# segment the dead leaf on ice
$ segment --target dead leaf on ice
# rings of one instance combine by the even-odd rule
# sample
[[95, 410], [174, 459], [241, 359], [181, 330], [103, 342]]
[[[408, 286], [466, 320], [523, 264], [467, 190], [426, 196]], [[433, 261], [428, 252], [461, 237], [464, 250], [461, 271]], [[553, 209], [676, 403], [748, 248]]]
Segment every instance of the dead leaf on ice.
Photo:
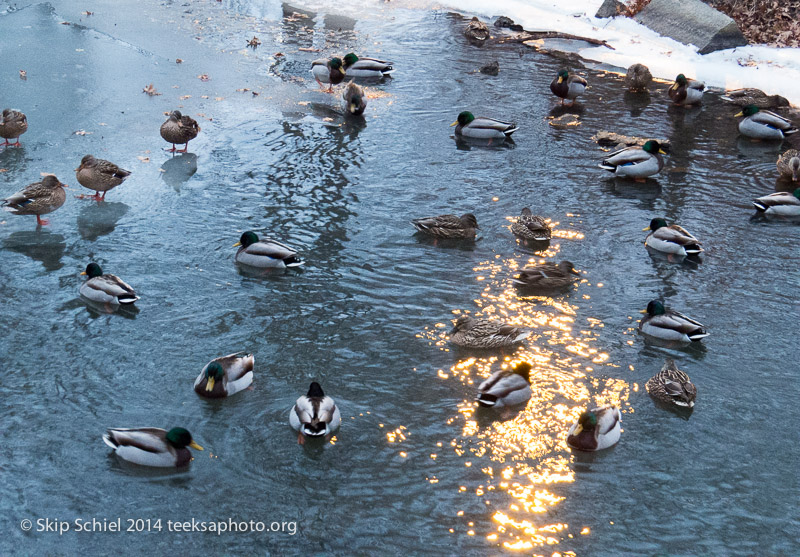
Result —
[[148, 157], [140, 156], [136, 157], [142, 162], [144, 163], [148, 163], [150, 162], [150, 158]]
[[162, 94], [158, 92], [157, 92], [155, 88], [153, 83], [150, 84], [143, 88], [143, 92], [147, 93], [150, 96], [158, 96]]
[[209, 81], [210, 79], [209, 75], [207, 74], [201, 74], [196, 77], [202, 81]]
[[24, 70], [19, 70], [19, 75], [22, 80], [27, 80], [27, 72]]
[[74, 134], [77, 135], [83, 136], [92, 134], [94, 132], [88, 132], [82, 129], [81, 130], [75, 131]]

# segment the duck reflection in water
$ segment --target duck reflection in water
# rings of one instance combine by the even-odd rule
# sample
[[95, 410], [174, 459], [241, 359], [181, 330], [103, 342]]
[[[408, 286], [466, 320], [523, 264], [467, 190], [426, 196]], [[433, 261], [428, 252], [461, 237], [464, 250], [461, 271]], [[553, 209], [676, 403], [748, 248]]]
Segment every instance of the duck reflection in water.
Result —
[[94, 241], [101, 236], [106, 235], [114, 231], [119, 220], [128, 212], [129, 208], [126, 204], [118, 202], [104, 202], [93, 204], [85, 205], [80, 211], [77, 218], [77, 225], [79, 233], [83, 239], [90, 241]]
[[63, 235], [45, 230], [40, 227], [33, 231], [19, 231], [11, 234], [3, 240], [4, 248], [27, 256], [42, 263], [47, 271], [59, 270], [64, 265], [60, 262], [67, 246]]
[[483, 139], [471, 138], [458, 135], [452, 136], [455, 140], [457, 150], [468, 151], [472, 150], [474, 148], [481, 149], [500, 150], [513, 149], [517, 147], [512, 137], [508, 137], [504, 139], [499, 139], [495, 138], [491, 139]]
[[197, 155], [193, 153], [183, 153], [167, 160], [161, 166], [163, 180], [174, 188], [179, 193], [181, 185], [190, 179], [197, 172]]
[[134, 304], [121, 305], [108, 303], [97, 302], [81, 297], [80, 302], [86, 307], [87, 311], [93, 319], [107, 315], [115, 314], [128, 319], [135, 319], [140, 311], [138, 307]]

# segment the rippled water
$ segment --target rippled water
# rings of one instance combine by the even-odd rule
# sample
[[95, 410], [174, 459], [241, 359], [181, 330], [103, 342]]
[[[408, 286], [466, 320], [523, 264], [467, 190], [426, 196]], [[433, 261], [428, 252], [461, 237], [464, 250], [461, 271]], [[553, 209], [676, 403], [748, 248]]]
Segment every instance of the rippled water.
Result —
[[[30, 217], [4, 216], [0, 228], [0, 308], [4, 317], [0, 471], [3, 554], [107, 553], [120, 547], [183, 552], [376, 553], [486, 554], [508, 549], [530, 554], [792, 554], [800, 536], [798, 517], [796, 343], [799, 227], [793, 222], [752, 220], [749, 199], [787, 186], [775, 182], [778, 145], [739, 140], [732, 109], [711, 92], [700, 109], [671, 109], [659, 84], [646, 97], [625, 97], [619, 76], [581, 66], [577, 60], [519, 45], [482, 49], [465, 44], [458, 15], [382, 4], [355, 20], [356, 8], [339, 17], [261, 2], [141, 3], [137, 9], [107, 2], [0, 5], [0, 34], [10, 37], [0, 61], [3, 104], [25, 110], [31, 125], [21, 148], [0, 150], [0, 187], [4, 197], [49, 171], [79, 190], [72, 170], [89, 151], [134, 172], [100, 204], [70, 198], [41, 231]], [[110, 453], [100, 439], [105, 427], [185, 426], [205, 448], [186, 471], [163, 473], [128, 465]], [[307, 70], [315, 57], [354, 50], [396, 61], [396, 77], [371, 87], [365, 120], [355, 123], [342, 117], [339, 95], [319, 93]], [[238, 534], [21, 532], [21, 519], [115, 519], [240, 520], [296, 522], [298, 531]], [[590, 138], [600, 129], [670, 139], [665, 171], [645, 185], [617, 180], [595, 166], [604, 153]], [[484, 354], [450, 350], [445, 333], [461, 312], [528, 326], [532, 337], [516, 351]], [[287, 423], [288, 408], [317, 379], [342, 408], [343, 428], [330, 443], [299, 446]], [[637, 312], [656, 297], [704, 322], [712, 333], [699, 347], [663, 347], [636, 335]], [[255, 388], [224, 401], [202, 401], [191, 391], [194, 378], [208, 360], [239, 349], [256, 354]], [[519, 412], [480, 412], [472, 403], [477, 384], [494, 370], [522, 358], [534, 363], [532, 400]], [[617, 447], [598, 454], [575, 454], [565, 446], [566, 430], [586, 404], [619, 403], [625, 430]], [[307, 264], [301, 271], [259, 275], [236, 269], [232, 245], [249, 228], [299, 248]], [[132, 284], [142, 298], [134, 311], [107, 314], [79, 299], [80, 272], [91, 259]], [[705, 259], [694, 265], [647, 254], [642, 230], [655, 215], [679, 222], [705, 242]], [[508, 279], [527, 262], [573, 260], [583, 277], [568, 294], [520, 297]], [[698, 385], [698, 404], [689, 418], [655, 406], [643, 387], [669, 356]], [[448, 125], [462, 109], [518, 122], [514, 144], [488, 147], [456, 144]], [[415, 216], [475, 212], [482, 230], [474, 243], [441, 244], [416, 237], [408, 221]], [[547, 89], [554, 73], [565, 64], [584, 73], [592, 86], [577, 108], [582, 125], [558, 130], [546, 118], [564, 113]], [[165, 155], [158, 131], [164, 113], [177, 107], [198, 119], [203, 131], [184, 156]], [[555, 232], [549, 249], [537, 253], [517, 244], [507, 227], [524, 205], [551, 219]], [[497, 78], [476, 73], [477, 67], [496, 58], [501, 66]], [[255, 34], [263, 43], [254, 51], [243, 46]], [[150, 97], [140, 91], [151, 82], [162, 95]]]

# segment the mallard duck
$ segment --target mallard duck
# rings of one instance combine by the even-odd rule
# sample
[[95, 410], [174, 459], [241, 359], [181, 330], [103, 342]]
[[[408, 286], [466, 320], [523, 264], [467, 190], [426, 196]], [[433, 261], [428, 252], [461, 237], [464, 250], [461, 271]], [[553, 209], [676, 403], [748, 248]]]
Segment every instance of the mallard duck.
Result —
[[286, 268], [303, 266], [304, 262], [298, 258], [296, 250], [269, 238], [262, 240], [252, 231], [247, 231], [241, 235], [240, 240], [232, 247], [240, 247], [235, 256], [235, 262], [258, 268]]
[[518, 288], [526, 290], [552, 290], [561, 289], [571, 286], [580, 274], [580, 273], [574, 269], [573, 263], [564, 259], [557, 264], [553, 263], [546, 263], [540, 264], [534, 267], [526, 267], [519, 272], [518, 276], [512, 279], [512, 283]]
[[645, 231], [651, 231], [645, 239], [645, 245], [662, 252], [684, 256], [692, 254], [698, 254], [704, 251], [699, 240], [683, 228], [676, 224], [668, 226], [666, 220], [662, 218], [653, 218], [650, 222], [649, 226], [643, 229]]
[[[28, 126], [27, 119], [25, 114], [15, 109], [4, 109], [0, 121], [0, 137], [4, 138], [4, 142], [0, 146], [8, 146], [6, 145], [20, 146], [19, 137], [28, 130]], [[14, 143], [11, 143], [7, 140], [16, 138], [18, 140]]]
[[490, 38], [490, 33], [487, 25], [479, 20], [478, 17], [473, 17], [470, 21], [465, 29], [464, 34], [470, 42], [481, 44]]
[[632, 92], [639, 92], [646, 91], [652, 80], [652, 75], [647, 66], [639, 63], [635, 63], [628, 68], [624, 80], [625, 85], [628, 90]]
[[684, 372], [678, 369], [672, 359], [667, 359], [660, 372], [647, 381], [645, 386], [650, 396], [664, 403], [675, 405], [680, 407], [693, 408], [697, 392], [695, 385], [691, 383], [689, 376]]
[[764, 92], [758, 89], [752, 88], [745, 88], [726, 92], [721, 98], [724, 100], [743, 107], [752, 104], [762, 108], [771, 109], [790, 106], [789, 102], [786, 98], [779, 95], [768, 95]]
[[541, 216], [533, 215], [530, 209], [526, 207], [523, 208], [519, 217], [511, 226], [511, 232], [516, 236], [525, 240], [542, 241], [547, 241], [551, 239], [551, 228], [545, 219]]
[[752, 201], [754, 207], [759, 211], [769, 215], [796, 216], [800, 215], [800, 187], [792, 193], [788, 192], [779, 192], [760, 197]]
[[100, 266], [93, 262], [88, 264], [85, 270], [79, 274], [89, 277], [81, 286], [79, 291], [81, 295], [90, 300], [95, 302], [124, 305], [132, 304], [139, 300], [133, 288], [118, 277], [112, 274], [104, 274]]
[[531, 332], [516, 326], [498, 323], [493, 321], [475, 319], [469, 316], [462, 316], [456, 322], [450, 333], [450, 342], [459, 347], [475, 349], [489, 349], [509, 347], [515, 345], [529, 336]]
[[747, 105], [743, 110], [735, 115], [735, 117], [744, 116], [744, 119], [739, 122], [738, 127], [740, 133], [748, 137], [756, 139], [761, 139], [782, 140], [785, 136], [793, 134], [797, 132], [798, 128], [794, 127], [788, 119], [766, 110], [761, 110], [755, 105]]
[[53, 212], [63, 205], [66, 198], [66, 194], [63, 188], [69, 187], [62, 183], [53, 175], [47, 175], [41, 181], [30, 184], [20, 191], [3, 200], [3, 209], [17, 215], [36, 215], [38, 226], [49, 225], [49, 220], [41, 219], [41, 215]]
[[209, 398], [222, 398], [230, 396], [249, 387], [253, 380], [254, 356], [248, 353], [236, 353], [214, 359], [205, 366], [194, 383], [194, 389], [197, 394]]
[[103, 441], [110, 447], [115, 450], [116, 454], [125, 460], [141, 465], [155, 467], [181, 467], [186, 465], [193, 459], [187, 447], [202, 451], [202, 447], [193, 440], [191, 434], [185, 429], [176, 427], [167, 431], [160, 428], [110, 428], [103, 436]]
[[379, 79], [388, 76], [394, 71], [392, 63], [372, 58], [364, 57], [358, 57], [353, 53], [349, 53], [343, 57], [343, 66], [347, 76], [357, 78], [368, 78]]
[[587, 86], [587, 81], [583, 78], [575, 74], [571, 74], [566, 70], [561, 70], [556, 76], [550, 84], [550, 88], [553, 94], [562, 99], [562, 106], [565, 100], [570, 100], [572, 105], [579, 95], [583, 94]]
[[684, 106], [696, 104], [700, 104], [705, 87], [703, 82], [696, 80], [688, 80], [683, 74], [679, 74], [674, 82], [668, 90], [668, 94], [673, 103], [680, 106]]
[[319, 383], [312, 382], [306, 395], [299, 397], [290, 412], [289, 419], [291, 427], [303, 436], [312, 437], [320, 437], [327, 436], [340, 427], [342, 418], [333, 398], [325, 395]]
[[[201, 130], [196, 121], [190, 117], [182, 114], [179, 110], [175, 110], [170, 113], [168, 119], [160, 126], [160, 133], [163, 139], [168, 142], [173, 144], [171, 149], [166, 150], [172, 152], [185, 153], [188, 149], [188, 142], [196, 137]], [[186, 144], [183, 150], [176, 150], [176, 144]]]
[[353, 115], [361, 115], [365, 111], [366, 105], [366, 98], [363, 89], [351, 81], [345, 88], [342, 96], [344, 100], [346, 112]]
[[415, 228], [420, 232], [434, 237], [448, 239], [461, 239], [474, 238], [479, 227], [475, 216], [469, 212], [460, 217], [450, 214], [421, 218], [410, 221]]
[[456, 126], [455, 133], [464, 137], [476, 139], [504, 139], [509, 137], [518, 129], [516, 124], [502, 121], [486, 117], [475, 117], [470, 111], [463, 111], [458, 116], [456, 121], [451, 124], [451, 127]]
[[333, 85], [338, 85], [344, 80], [346, 73], [341, 58], [335, 57], [329, 60], [325, 59], [318, 59], [313, 61], [311, 71], [318, 84], [324, 89], [323, 84], [329, 84], [328, 92], [332, 92]]
[[[78, 182], [85, 187], [96, 192], [95, 196], [88, 196], [91, 198], [99, 201], [104, 199], [106, 193], [123, 182], [131, 173], [104, 159], [97, 159], [92, 155], [88, 154], [83, 157], [79, 166], [76, 170], [76, 177]], [[103, 192], [101, 197], [100, 192]]]
[[530, 399], [532, 395], [529, 376], [532, 366], [526, 362], [520, 362], [511, 370], [500, 370], [495, 372], [487, 379], [480, 384], [477, 399], [478, 404], [483, 407], [492, 407], [499, 408], [518, 405]]
[[567, 434], [567, 444], [572, 448], [584, 451], [599, 451], [610, 447], [618, 442], [621, 432], [620, 426], [621, 420], [621, 414], [618, 408], [613, 404], [584, 411], [576, 423], [572, 425]]
[[633, 178], [639, 180], [655, 175], [663, 168], [664, 163], [661, 154], [665, 154], [656, 140], [648, 140], [642, 147], [636, 146], [626, 147], [613, 152], [603, 160], [599, 167], [615, 173], [616, 176]]
[[781, 177], [795, 182], [800, 181], [800, 151], [794, 149], [790, 149], [778, 157], [776, 165]]
[[648, 303], [647, 309], [640, 312], [648, 315], [640, 320], [638, 328], [640, 332], [660, 339], [685, 342], [698, 341], [710, 335], [702, 324], [672, 309], [666, 309], [661, 301], [653, 300]]

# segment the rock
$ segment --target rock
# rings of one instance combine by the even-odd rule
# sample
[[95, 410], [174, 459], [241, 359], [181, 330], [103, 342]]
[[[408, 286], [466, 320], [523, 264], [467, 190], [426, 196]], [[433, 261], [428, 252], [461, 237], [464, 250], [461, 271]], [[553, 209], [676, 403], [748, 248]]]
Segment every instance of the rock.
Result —
[[651, 139], [656, 139], [663, 150], [668, 152], [670, 148], [670, 143], [668, 139], [662, 138], [627, 136], [613, 132], [600, 130], [591, 138], [602, 146], [624, 147], [636, 145], [643, 146], [645, 142]]
[[481, 73], [493, 76], [497, 76], [499, 72], [499, 63], [496, 61], [492, 61], [479, 68], [480, 73]]
[[487, 25], [479, 20], [477, 17], [473, 17], [464, 32], [464, 34], [471, 43], [476, 44], [482, 44], [491, 36]]
[[500, 28], [507, 28], [513, 31], [518, 32], [522, 32], [523, 28], [521, 25], [515, 24], [513, 20], [505, 16], [499, 16], [494, 23], [494, 26]]
[[578, 115], [570, 113], [566, 113], [558, 117], [551, 117], [549, 123], [552, 126], [561, 129], [565, 129], [571, 126], [577, 126], [581, 124], [580, 120]]
[[647, 66], [639, 63], [631, 65], [628, 69], [624, 81], [627, 89], [632, 92], [637, 92], [646, 91], [648, 86], [652, 80], [652, 75]]
[[603, 4], [599, 8], [594, 17], [601, 18], [605, 18], [614, 17], [620, 14], [626, 6], [618, 0], [604, 0]]
[[638, 22], [658, 33], [672, 38], [680, 42], [697, 46], [699, 54], [703, 54], [748, 44], [742, 33], [732, 19], [698, 0], [653, 0], [633, 18]]
[[751, 88], [746, 88], [726, 92], [722, 99], [738, 106], [746, 106], [752, 104], [764, 109], [773, 109], [790, 106], [789, 100], [779, 95], [768, 95], [759, 89]]

